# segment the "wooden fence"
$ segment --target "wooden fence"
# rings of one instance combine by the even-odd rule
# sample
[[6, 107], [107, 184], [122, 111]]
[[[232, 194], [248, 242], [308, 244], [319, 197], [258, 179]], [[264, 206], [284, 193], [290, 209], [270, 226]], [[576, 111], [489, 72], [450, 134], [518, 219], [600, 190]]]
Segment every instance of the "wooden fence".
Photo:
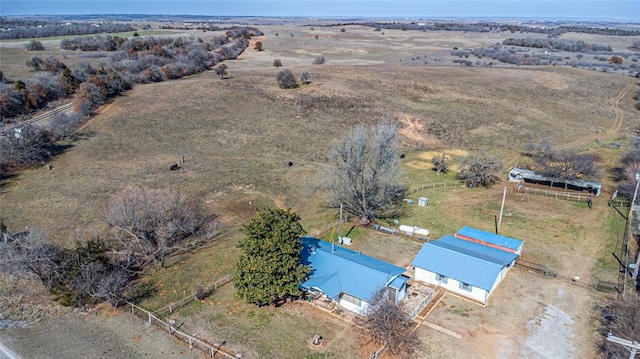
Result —
[[465, 185], [466, 184], [462, 181], [455, 181], [453, 182], [448, 182], [432, 183], [420, 185], [414, 188], [407, 191], [406, 194], [407, 196], [418, 192], [427, 189], [443, 188], [447, 188], [464, 187]]
[[[210, 354], [213, 359], [217, 353], [223, 357], [235, 359], [241, 358], [241, 354], [234, 354], [227, 350], [222, 348], [221, 344], [212, 344], [205, 340], [185, 332], [173, 326], [173, 322], [162, 319], [162, 313], [170, 313], [196, 300], [196, 292], [176, 302], [170, 304], [155, 311], [149, 310], [128, 301], [124, 300], [125, 303], [131, 307], [131, 312], [135, 315], [144, 317], [149, 325], [153, 324], [162, 328], [166, 328], [169, 334], [174, 336], [184, 342], [189, 344], [190, 349], [194, 347]], [[231, 282], [231, 275], [228, 275], [215, 282], [205, 289], [205, 293], [210, 295], [222, 286]]]
[[587, 202], [594, 196], [591, 194], [576, 193], [566, 192], [560, 192], [535, 188], [528, 187], [524, 187], [516, 186], [514, 190], [518, 193], [523, 193], [527, 194], [540, 195], [549, 198], [561, 199], [579, 202]]
[[[183, 307], [188, 304], [197, 299], [197, 293], [193, 293], [174, 303], [170, 303], [170, 304], [155, 311], [155, 313], [160, 314], [164, 313], [169, 314], [178, 309]], [[204, 293], [206, 293], [209, 295], [216, 291], [217, 289], [226, 284], [230, 283], [232, 278], [231, 275], [228, 275], [218, 280], [208, 287], [204, 289]]]
[[426, 307], [428, 303], [430, 303], [434, 298], [440, 289], [440, 284], [438, 284], [432, 291], [430, 294], [425, 297], [411, 313], [410, 316], [411, 319], [415, 319], [418, 315], [422, 309]]
[[5, 130], [0, 130], [0, 136], [9, 134], [10, 132], [18, 129], [22, 127], [27, 125], [36, 123], [44, 120], [48, 120], [52, 119], [57, 115], [63, 113], [70, 112], [73, 108], [73, 104], [69, 103], [31, 119], [9, 128]]
[[556, 278], [557, 274], [552, 270], [543, 265], [538, 264], [536, 263], [530, 262], [521, 258], [517, 258], [515, 263], [516, 267], [517, 267], [543, 275], [546, 277], [551, 277]]
[[234, 354], [228, 350], [223, 348], [221, 344], [212, 344], [205, 340], [185, 332], [178, 328], [173, 326], [174, 322], [172, 321], [165, 321], [160, 315], [135, 304], [125, 300], [126, 304], [131, 307], [131, 312], [135, 315], [146, 317], [148, 325], [156, 325], [162, 328], [166, 328], [169, 334], [174, 336], [184, 342], [189, 344], [189, 348], [196, 348], [208, 353], [213, 358], [218, 354], [223, 357], [233, 359], [241, 358], [241, 354]]

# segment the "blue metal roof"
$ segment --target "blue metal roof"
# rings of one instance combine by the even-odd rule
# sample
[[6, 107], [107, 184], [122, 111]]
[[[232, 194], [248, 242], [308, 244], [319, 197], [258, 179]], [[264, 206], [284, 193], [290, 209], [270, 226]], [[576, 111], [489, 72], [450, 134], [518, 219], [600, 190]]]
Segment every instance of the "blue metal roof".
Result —
[[335, 299], [343, 292], [366, 301], [371, 301], [376, 291], [390, 283], [402, 284], [397, 277], [406, 271], [405, 269], [337, 245], [332, 247], [331, 243], [312, 237], [302, 237], [303, 248], [301, 254], [303, 264], [312, 266], [312, 270], [307, 280], [301, 284], [302, 288], [308, 289], [313, 288], [319, 289], [330, 297]]
[[458, 231], [457, 234], [497, 245], [507, 248], [509, 248], [517, 251], [522, 247], [523, 241], [489, 232], [465, 226]]
[[480, 259], [503, 266], [510, 264], [517, 256], [517, 254], [496, 248], [491, 247], [481, 244], [468, 241], [449, 235], [445, 235], [445, 236], [436, 241], [432, 242], [434, 245], [461, 253]]
[[402, 288], [408, 280], [409, 278], [405, 276], [397, 276], [389, 285], [389, 287], [393, 288], [398, 290]]
[[[458, 242], [465, 242], [450, 235], [443, 237], [444, 241], [440, 242], [442, 239], [436, 241], [425, 243], [422, 248], [414, 259], [412, 265], [471, 285], [488, 291], [491, 290], [501, 270], [513, 260], [517, 255], [512, 253], [470, 242], [466, 242], [468, 244], [478, 245], [490, 249], [494, 249], [511, 255], [512, 260], [504, 264], [499, 264], [509, 259], [505, 256], [479, 249], [477, 247], [463, 244]], [[452, 237], [456, 241], [451, 240]]]

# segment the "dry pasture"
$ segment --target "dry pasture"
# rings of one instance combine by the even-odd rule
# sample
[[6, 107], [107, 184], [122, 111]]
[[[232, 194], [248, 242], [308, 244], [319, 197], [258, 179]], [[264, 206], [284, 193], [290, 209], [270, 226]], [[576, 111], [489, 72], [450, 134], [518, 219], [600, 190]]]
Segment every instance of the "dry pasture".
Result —
[[[403, 124], [406, 181], [410, 185], [453, 180], [453, 173], [438, 177], [430, 171], [423, 151], [448, 150], [458, 153], [490, 152], [504, 159], [505, 169], [523, 160], [518, 153], [525, 142], [549, 138], [556, 144], [586, 150], [594, 147], [595, 139], [625, 142], [637, 125], [637, 110], [633, 108], [631, 79], [616, 75], [560, 67], [538, 68], [431, 67], [404, 64], [397, 60], [433, 51], [444, 51], [457, 44], [495, 44], [498, 34], [441, 34], [387, 31], [384, 36], [370, 28], [349, 27], [341, 34], [339, 28], [264, 27], [264, 51], [247, 50], [238, 60], [227, 63], [230, 79], [219, 80], [212, 71], [185, 79], [136, 87], [103, 108], [67, 143], [71, 147], [53, 162], [53, 171], [31, 168], [0, 186], [0, 216], [12, 230], [34, 225], [43, 226], [58, 243], [66, 243], [77, 234], [103, 230], [99, 212], [112, 195], [129, 186], [178, 188], [196, 201], [207, 212], [221, 214], [230, 231], [210, 247], [180, 259], [175, 266], [150, 273], [148, 279], [163, 286], [147, 304], [153, 307], [179, 298], [199, 281], [216, 280], [215, 275], [228, 273], [238, 251], [233, 247], [240, 235], [235, 229], [259, 208], [275, 205], [292, 208], [300, 214], [305, 229], [318, 234], [335, 223], [335, 212], [322, 208], [322, 193], [313, 190], [332, 140], [357, 123], [373, 124], [382, 118], [396, 118]], [[428, 320], [464, 335], [453, 353], [447, 344], [452, 339], [423, 326], [419, 331], [429, 344], [425, 351], [431, 357], [472, 357], [481, 352], [484, 357], [515, 358], [526, 343], [527, 323], [539, 316], [547, 304], [557, 305], [572, 317], [574, 357], [597, 357], [596, 307], [602, 295], [561, 281], [512, 272], [485, 308], [448, 296]], [[605, 192], [591, 211], [582, 204], [509, 193], [502, 232], [525, 241], [525, 256], [570, 277], [578, 275], [586, 282], [615, 278], [616, 270], [609, 253], [614, 250], [623, 224], [604, 202], [613, 188], [607, 169], [614, 163], [622, 151], [596, 149], [603, 159]], [[340, 336], [352, 330], [317, 313], [301, 313], [294, 305], [281, 308], [251, 308], [235, 301], [231, 286], [209, 300], [214, 301], [183, 309], [185, 324], [214, 337], [218, 332], [229, 333], [228, 341], [252, 357], [301, 357], [360, 357], [357, 335]], [[499, 208], [502, 186], [486, 190], [461, 188], [419, 192], [430, 198], [429, 208], [413, 207], [404, 222], [429, 228], [435, 239], [468, 224], [490, 231]], [[353, 244], [357, 249], [407, 267], [420, 245], [402, 238], [373, 234]], [[278, 89], [271, 64], [276, 57], [297, 74], [308, 70], [313, 82], [294, 90]], [[338, 338], [322, 353], [309, 354], [304, 341], [312, 332], [276, 334], [313, 320], [326, 338]], [[181, 171], [169, 171], [169, 166], [184, 155], [186, 161]], [[314, 57], [323, 54], [328, 62], [323, 65], [310, 65]], [[611, 101], [621, 94], [618, 106], [622, 119], [618, 118]], [[12, 340], [19, 341], [21, 331], [11, 331]]]

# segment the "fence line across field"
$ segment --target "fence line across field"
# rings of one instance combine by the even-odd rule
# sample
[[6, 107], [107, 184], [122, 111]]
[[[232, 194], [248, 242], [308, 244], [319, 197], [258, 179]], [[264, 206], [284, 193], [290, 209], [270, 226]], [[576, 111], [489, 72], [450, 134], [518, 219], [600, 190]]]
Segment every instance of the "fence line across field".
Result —
[[[218, 354], [224, 357], [232, 359], [238, 359], [242, 357], [241, 354], [234, 354], [221, 347], [222, 345], [216, 343], [212, 344], [205, 340], [189, 334], [178, 328], [173, 326], [174, 322], [164, 320], [160, 313], [165, 312], [171, 313], [176, 310], [196, 300], [196, 292], [176, 302], [155, 311], [151, 311], [126, 300], [123, 301], [131, 307], [132, 314], [137, 315], [143, 312], [149, 325], [154, 324], [160, 327], [167, 329], [169, 334], [174, 336], [184, 342], [189, 344], [190, 349], [194, 347], [210, 354], [212, 358]], [[212, 293], [222, 286], [231, 282], [231, 275], [228, 275], [215, 282], [206, 289], [206, 293]]]
[[444, 182], [424, 184], [418, 186], [406, 192], [406, 195], [410, 195], [426, 189], [445, 188], [450, 188], [461, 187], [466, 186], [465, 185], [464, 181], [456, 181], [452, 182]]
[[10, 131], [15, 130], [27, 125], [36, 123], [45, 120], [53, 118], [56, 114], [65, 113], [73, 109], [73, 103], [69, 103], [38, 116], [6, 129], [7, 130], [0, 130], [0, 136], [7, 135]]
[[[178, 309], [183, 307], [188, 304], [197, 299], [196, 294], [197, 293], [193, 293], [176, 302], [156, 310], [155, 313], [160, 314], [164, 313], [169, 314]], [[205, 293], [212, 293], [222, 286], [231, 282], [232, 276], [228, 275], [213, 283], [213, 284], [204, 290]]]
[[572, 200], [578, 202], [587, 202], [594, 196], [591, 194], [574, 193], [566, 192], [560, 192], [535, 188], [527, 187], [515, 187], [515, 192], [520, 193], [539, 195], [549, 198], [561, 199], [568, 200]]
[[221, 344], [217, 346], [195, 336], [187, 333], [178, 328], [174, 328], [171, 321], [168, 322], [160, 318], [160, 316], [144, 308], [125, 300], [126, 304], [131, 306], [131, 310], [132, 314], [137, 315], [136, 311], [141, 312], [146, 314], [149, 325], [154, 324], [167, 329], [170, 335], [172, 335], [186, 343], [188, 343], [190, 348], [197, 348], [210, 353], [212, 358], [217, 354], [219, 354], [227, 358], [234, 359], [242, 358], [240, 354], [235, 355], [221, 348]]

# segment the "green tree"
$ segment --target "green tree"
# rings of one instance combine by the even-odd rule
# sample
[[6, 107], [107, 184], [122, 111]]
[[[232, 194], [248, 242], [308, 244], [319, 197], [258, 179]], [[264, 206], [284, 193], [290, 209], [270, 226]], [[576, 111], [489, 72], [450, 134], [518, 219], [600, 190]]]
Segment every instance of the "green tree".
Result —
[[266, 209], [257, 213], [251, 221], [242, 228], [245, 238], [236, 245], [243, 251], [236, 264], [233, 282], [237, 292], [237, 296], [249, 303], [260, 305], [267, 305], [278, 302], [289, 297], [295, 297], [301, 294], [299, 286], [310, 271], [309, 267], [301, 264], [301, 253], [302, 245], [300, 236], [304, 234], [304, 230], [298, 222], [300, 218], [292, 210], [272, 209]]

